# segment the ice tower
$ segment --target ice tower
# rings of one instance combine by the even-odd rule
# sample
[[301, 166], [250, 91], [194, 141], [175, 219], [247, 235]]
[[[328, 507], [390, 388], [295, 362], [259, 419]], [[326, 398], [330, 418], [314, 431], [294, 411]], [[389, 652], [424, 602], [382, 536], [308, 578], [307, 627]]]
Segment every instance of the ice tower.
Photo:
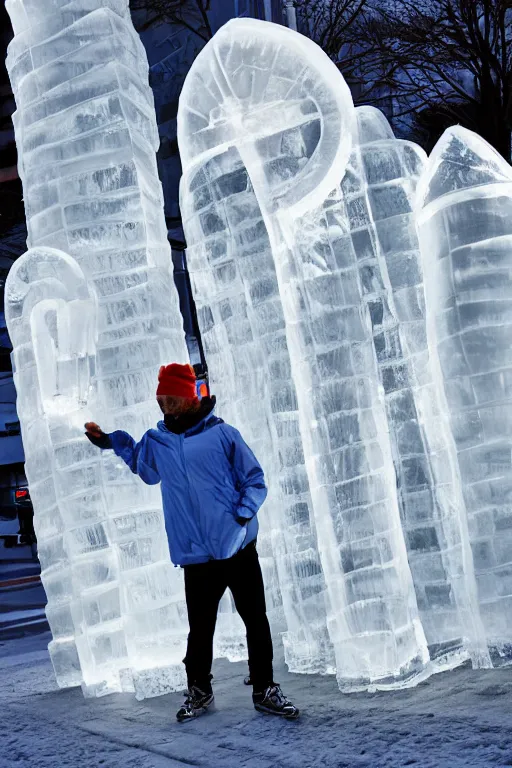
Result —
[[[291, 372], [284, 317], [270, 241], [255, 193], [237, 143], [241, 139], [237, 119], [247, 126], [247, 139], [252, 140], [253, 134], [274, 142], [276, 157], [269, 156], [268, 171], [279, 177], [279, 163], [287, 164], [291, 177], [300, 172], [317, 143], [318, 112], [311, 99], [308, 106], [303, 102], [315, 72], [305, 64], [308, 50], [319, 50], [299, 36], [269, 24], [243, 20], [226, 24], [191, 69], [181, 96], [178, 126], [184, 173], [181, 185], [181, 206], [188, 246], [187, 255], [211, 380], [223, 414], [242, 430], [262, 462], [270, 491], [260, 515], [262, 524], [259, 540], [271, 619], [275, 630], [282, 605], [285, 657], [290, 670], [300, 672], [334, 671], [334, 659], [326, 622], [326, 584], [320, 561], [310, 494], [300, 435], [296, 391]], [[320, 94], [321, 110], [336, 112], [341, 127], [346, 96], [340, 90], [338, 103], [330, 93]], [[240, 70], [224, 79], [221, 65], [217, 64], [217, 56], [228, 56]], [[279, 133], [271, 98], [283, 107], [283, 130]], [[338, 76], [330, 61], [323, 55], [320, 62], [331, 75]], [[294, 83], [293, 67], [299, 63], [303, 71], [300, 84]], [[333, 125], [335, 154], [339, 135], [338, 125]], [[297, 157], [291, 157], [286, 142], [295, 144]], [[286, 45], [282, 45], [277, 32], [285, 33]], [[235, 130], [236, 141], [224, 141]], [[237, 99], [243, 108], [236, 114]]]
[[288, 633], [287, 658], [306, 658], [325, 619], [341, 688], [348, 690], [376, 683], [396, 686], [424, 671], [428, 659], [401, 528], [393, 463], [368, 320], [358, 278], [356, 253], [352, 247], [348, 217], [340, 187], [349, 154], [354, 111], [348, 88], [331, 62], [312, 41], [281, 27], [247, 19], [228, 22], [199, 55], [187, 79], [180, 102], [178, 137], [185, 172], [181, 192], [195, 288], [200, 298], [202, 326], [209, 355], [214, 356], [214, 372], [222, 381], [222, 371], [242, 365], [242, 376], [251, 374], [249, 352], [263, 345], [257, 368], [261, 382], [268, 376], [260, 409], [240, 396], [239, 418], [270, 425], [265, 437], [271, 473], [284, 496], [284, 514], [271, 516], [274, 547], [285, 615], [289, 596], [300, 595], [294, 610], [300, 624], [307, 612], [315, 619], [314, 632]]
[[367, 106], [356, 109], [357, 121], [353, 151], [342, 187], [349, 217], [352, 242], [356, 254], [363, 297], [371, 321], [373, 344], [385, 403], [397, 483], [400, 514], [422, 622], [435, 668], [441, 669], [456, 665], [469, 656], [479, 665], [485, 646], [483, 628], [479, 617], [466, 518], [461, 512], [461, 493], [459, 477], [451, 448], [453, 444], [449, 425], [441, 416], [432, 362], [427, 343], [422, 267], [415, 224], [414, 203], [417, 183], [425, 167], [427, 158], [423, 150], [412, 142], [396, 139], [387, 120], [379, 110]]
[[481, 617], [491, 657], [495, 663], [510, 661], [512, 630], [512, 514], [510, 505], [512, 486], [511, 432], [512, 412], [512, 347], [511, 343], [512, 303], [512, 169], [493, 148], [477, 135], [459, 126], [445, 131], [432, 153], [418, 191], [418, 221], [424, 273], [429, 347], [435, 355], [439, 379], [443, 386], [443, 415], [451, 426], [465, 505], [460, 506], [459, 514], [467, 516]]
[[131, 22], [127, 0], [6, 0], [15, 35], [9, 47], [7, 64], [17, 105], [14, 121], [27, 219], [29, 251], [13, 266], [6, 284], [6, 317], [12, 342], [18, 403], [42, 566], [42, 578], [48, 598], [47, 613], [53, 635], [50, 652], [60, 686], [82, 683], [88, 695], [135, 688], [138, 697], [169, 691], [184, 685], [182, 659], [187, 627], [180, 571], [170, 564], [158, 489], [146, 487], [110, 452], [101, 454], [83, 438], [83, 422], [91, 417], [107, 431], [122, 427], [137, 437], [155, 421], [157, 412], [154, 396], [158, 367], [164, 362], [187, 359], [176, 292], [170, 270], [171, 262], [155, 156], [158, 136], [145, 52]]

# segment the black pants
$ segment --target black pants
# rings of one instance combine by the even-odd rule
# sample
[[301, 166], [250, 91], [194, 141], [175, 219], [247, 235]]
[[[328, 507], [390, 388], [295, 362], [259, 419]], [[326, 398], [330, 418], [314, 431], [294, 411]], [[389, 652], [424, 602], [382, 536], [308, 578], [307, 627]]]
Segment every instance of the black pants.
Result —
[[188, 647], [185, 662], [189, 687], [194, 684], [203, 690], [208, 690], [213, 656], [213, 640], [219, 603], [227, 587], [232, 592], [236, 608], [246, 627], [250, 675], [254, 690], [260, 692], [273, 682], [273, 649], [266, 609], [263, 581], [255, 541], [227, 560], [213, 560], [205, 563], [185, 566], [185, 588], [189, 625]]

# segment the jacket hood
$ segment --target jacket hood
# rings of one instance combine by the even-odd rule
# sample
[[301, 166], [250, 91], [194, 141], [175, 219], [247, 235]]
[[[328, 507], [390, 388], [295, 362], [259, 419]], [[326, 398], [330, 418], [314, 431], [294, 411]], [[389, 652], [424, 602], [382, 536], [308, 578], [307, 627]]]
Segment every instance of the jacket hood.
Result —
[[158, 430], [166, 432], [170, 432], [175, 434], [188, 436], [197, 434], [218, 424], [225, 423], [213, 413], [216, 403], [216, 397], [203, 397], [199, 410], [192, 414], [188, 414], [178, 417], [174, 417], [169, 415], [165, 415], [163, 420], [158, 423]]

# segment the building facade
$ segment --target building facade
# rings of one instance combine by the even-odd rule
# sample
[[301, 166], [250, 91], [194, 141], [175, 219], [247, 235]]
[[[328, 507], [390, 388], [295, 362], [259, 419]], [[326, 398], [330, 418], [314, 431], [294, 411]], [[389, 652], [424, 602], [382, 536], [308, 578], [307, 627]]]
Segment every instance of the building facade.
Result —
[[13, 381], [10, 357], [11, 347], [6, 328], [4, 313], [4, 284], [12, 263], [26, 250], [26, 232], [21, 185], [17, 170], [17, 155], [11, 116], [15, 107], [10, 83], [4, 62], [6, 48], [13, 34], [3, 2], [0, 6], [0, 45], [4, 53], [0, 62], [0, 538], [5, 527], [4, 523], [15, 515], [14, 496], [16, 488], [25, 485], [23, 448], [18, 417], [16, 411], [16, 392]]

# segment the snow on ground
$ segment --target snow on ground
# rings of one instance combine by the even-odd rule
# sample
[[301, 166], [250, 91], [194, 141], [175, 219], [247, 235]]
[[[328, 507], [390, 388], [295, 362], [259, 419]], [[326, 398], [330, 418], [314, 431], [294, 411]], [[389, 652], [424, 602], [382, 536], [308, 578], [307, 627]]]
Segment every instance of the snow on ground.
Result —
[[280, 664], [276, 676], [287, 694], [300, 705], [304, 713], [297, 722], [286, 722], [256, 713], [251, 707], [250, 690], [243, 685], [246, 664], [214, 663], [217, 709], [195, 721], [179, 724], [173, 719], [182, 697], [176, 694], [140, 702], [127, 694], [86, 701], [79, 689], [59, 691], [54, 681], [51, 665], [44, 648], [50, 637], [46, 634], [0, 643], [0, 765], [4, 768], [68, 768], [247, 768], [399, 768], [406, 765], [421, 768], [480, 768], [512, 766], [512, 732], [509, 724], [512, 705], [512, 668], [479, 672], [466, 668], [436, 676], [416, 688], [390, 693], [341, 695], [332, 677], [289, 675]]

